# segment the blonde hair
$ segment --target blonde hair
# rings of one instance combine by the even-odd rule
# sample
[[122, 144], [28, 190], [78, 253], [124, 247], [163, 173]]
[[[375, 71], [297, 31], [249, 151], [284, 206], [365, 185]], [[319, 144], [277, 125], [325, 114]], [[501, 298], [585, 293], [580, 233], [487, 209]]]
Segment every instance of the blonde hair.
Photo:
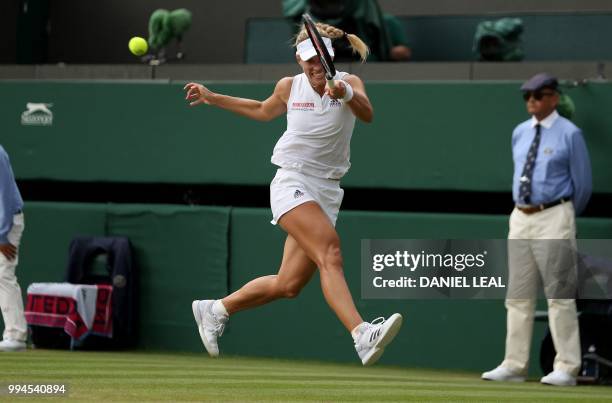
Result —
[[[348, 40], [354, 54], [359, 54], [361, 61], [365, 62], [370, 51], [367, 45], [357, 36], [353, 34], [348, 34], [342, 30], [328, 24], [317, 22], [315, 25], [322, 37], [327, 37], [333, 40], [344, 37]], [[308, 34], [303, 24], [299, 32], [296, 36], [294, 46], [308, 38]]]

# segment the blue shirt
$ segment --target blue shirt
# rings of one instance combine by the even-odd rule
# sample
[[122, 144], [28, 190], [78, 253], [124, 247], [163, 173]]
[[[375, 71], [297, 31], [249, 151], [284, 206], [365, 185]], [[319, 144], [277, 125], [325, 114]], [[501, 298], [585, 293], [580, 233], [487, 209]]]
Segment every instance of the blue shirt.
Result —
[[591, 195], [592, 189], [592, 175], [588, 151], [580, 129], [570, 121], [562, 117], [555, 111], [538, 123], [535, 117], [520, 124], [514, 129], [512, 137], [512, 149], [514, 165], [513, 186], [513, 198], [516, 204], [526, 204], [523, 200], [518, 200], [520, 180], [528, 152], [536, 133], [535, 124], [541, 124], [541, 137], [533, 172], [531, 194], [531, 205], [536, 205], [552, 202], [562, 198], [572, 199], [577, 215], [583, 211]]
[[13, 225], [13, 217], [23, 206], [23, 202], [15, 181], [9, 158], [3, 147], [0, 144], [0, 244], [4, 243], [8, 243], [7, 237]]

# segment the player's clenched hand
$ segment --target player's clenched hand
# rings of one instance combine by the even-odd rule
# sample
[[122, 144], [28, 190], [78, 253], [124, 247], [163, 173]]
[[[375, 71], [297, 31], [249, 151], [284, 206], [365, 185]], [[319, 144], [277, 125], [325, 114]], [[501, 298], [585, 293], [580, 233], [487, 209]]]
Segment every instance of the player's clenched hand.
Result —
[[9, 243], [3, 243], [5, 244], [0, 244], [0, 253], [1, 253], [5, 256], [7, 260], [11, 261], [15, 259], [17, 251], [16, 247], [13, 245]]
[[346, 88], [343, 82], [341, 81], [334, 81], [334, 88], [329, 88], [328, 84], [326, 84], [325, 91], [330, 97], [330, 98], [337, 99], [343, 99], [346, 93]]
[[203, 103], [211, 105], [214, 93], [204, 86], [200, 84], [196, 83], [189, 83], [185, 85], [184, 90], [186, 91], [186, 95], [185, 99], [190, 101], [190, 106], [195, 106]]

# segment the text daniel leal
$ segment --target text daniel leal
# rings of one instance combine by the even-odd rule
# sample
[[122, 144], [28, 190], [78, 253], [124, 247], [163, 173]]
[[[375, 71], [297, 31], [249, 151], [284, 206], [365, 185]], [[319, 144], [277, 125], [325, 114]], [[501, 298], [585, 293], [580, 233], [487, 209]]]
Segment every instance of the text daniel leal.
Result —
[[373, 279], [373, 287], [380, 288], [504, 288], [506, 287], [502, 280], [502, 277], [488, 277], [484, 276], [476, 277], [448, 276], [450, 277], [431, 277], [421, 276], [417, 278], [405, 277], [401, 277], [397, 279], [385, 279], [378, 276]]

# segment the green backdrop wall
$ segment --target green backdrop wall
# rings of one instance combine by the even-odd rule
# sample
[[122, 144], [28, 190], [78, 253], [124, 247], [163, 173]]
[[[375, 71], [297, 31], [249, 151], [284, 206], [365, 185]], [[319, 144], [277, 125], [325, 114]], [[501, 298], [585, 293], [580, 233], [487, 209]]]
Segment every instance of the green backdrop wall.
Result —
[[[146, 183], [223, 183], [267, 186], [275, 168], [268, 162], [274, 144], [285, 128], [284, 118], [268, 123], [255, 122], [209, 107], [188, 108], [185, 103], [181, 83], [0, 81], [0, 142], [10, 153], [17, 178]], [[75, 235], [129, 236], [141, 271], [141, 335], [139, 348], [203, 351], [191, 316], [190, 305], [193, 298], [218, 298], [232, 291], [257, 275], [275, 273], [281, 258], [283, 232], [269, 224], [270, 216], [266, 209], [141, 205], [85, 204], [26, 202], [26, 228], [17, 276], [24, 289], [32, 282], [63, 281], [69, 242]], [[352, 149], [353, 166], [342, 186], [390, 188], [509, 191], [511, 178], [510, 135], [513, 127], [527, 117], [515, 82], [375, 83], [368, 83], [368, 90], [375, 107], [375, 122], [370, 125], [357, 124]], [[505, 314], [502, 301], [381, 301], [360, 299], [360, 240], [367, 238], [504, 238], [507, 230], [507, 216], [357, 212], [341, 212], [338, 229], [342, 238], [348, 281], [362, 313], [368, 319], [398, 311], [406, 316], [406, 325], [399, 340], [390, 347], [384, 359], [385, 363], [440, 368], [488, 369], [500, 362], [503, 351]], [[316, 277], [300, 297], [235, 315], [222, 340], [222, 351], [227, 354], [291, 357], [357, 362], [352, 342], [323, 301]], [[594, 83], [569, 90], [578, 108], [576, 123], [582, 127], [591, 153], [596, 193], [612, 192], [612, 162], [606, 157], [612, 145], [612, 117], [607, 110], [612, 101], [612, 84]], [[214, 91], [264, 100], [272, 90], [273, 83], [209, 83]], [[21, 118], [27, 103], [46, 103], [54, 118], [51, 126], [22, 125]], [[611, 238], [612, 219], [580, 219], [579, 232], [582, 237]], [[542, 326], [538, 326], [534, 346], [542, 336]], [[538, 348], [532, 350], [535, 364]]]
[[[190, 309], [192, 299], [218, 298], [241, 287], [244, 283], [260, 275], [276, 273], [280, 262], [284, 237], [282, 230], [269, 224], [270, 212], [266, 209], [148, 205], [81, 204], [28, 202], [25, 209], [26, 224], [17, 276], [25, 294], [28, 283], [63, 281], [70, 240], [77, 235], [126, 236], [131, 240], [140, 272], [141, 287], [139, 348], [190, 351], [203, 351]], [[502, 300], [365, 300], [360, 295], [360, 252], [361, 238], [504, 238], [507, 231], [507, 216], [393, 213], [347, 211], [340, 214], [338, 228], [342, 240], [346, 275], [358, 308], [366, 319], [401, 311], [407, 320], [398, 340], [391, 345], [383, 359], [384, 363], [410, 366], [480, 370], [493, 367], [502, 359], [505, 330], [505, 313]], [[279, 301], [264, 307], [235, 314], [221, 341], [222, 354], [249, 355], [357, 362], [351, 339], [324, 302], [316, 275], [297, 299]], [[610, 238], [612, 234], [612, 219], [579, 219], [578, 230], [584, 238]], [[544, 326], [537, 323], [532, 350], [532, 374], [539, 373], [537, 356]]]
[[[10, 154], [18, 179], [51, 179], [81, 181], [145, 182], [268, 185], [275, 171], [269, 161], [273, 147], [287, 125], [283, 116], [270, 123], [257, 122], [211, 107], [188, 108], [180, 83], [0, 81], [0, 119], [2, 123], [0, 141]], [[352, 168], [343, 182], [343, 186], [384, 188], [510, 191], [512, 166], [510, 144], [512, 129], [520, 122], [528, 118], [518, 90], [519, 82], [372, 82], [367, 88], [375, 109], [374, 122], [369, 125], [358, 123], [352, 141]], [[612, 192], [612, 161], [608, 157], [608, 150], [612, 149], [612, 115], [608, 112], [612, 101], [612, 83], [592, 83], [568, 91], [577, 105], [576, 123], [583, 129], [592, 159], [595, 192]], [[236, 96], [264, 99], [273, 91], [274, 83], [209, 83], [212, 90]], [[49, 103], [53, 118], [52, 126], [27, 126], [20, 122], [27, 103]]]
[[191, 301], [199, 293], [215, 296], [226, 295], [228, 288], [228, 242], [230, 209], [225, 207], [193, 207], [146, 205], [118, 205], [26, 202], [25, 212], [26, 226], [20, 250], [20, 261], [17, 274], [24, 295], [29, 284], [35, 282], [63, 282], [65, 277], [70, 241], [78, 235], [105, 236], [127, 236], [132, 243], [134, 256], [140, 269], [140, 336], [139, 346], [143, 348], [184, 349], [186, 339], [193, 339], [192, 313], [189, 309]]

